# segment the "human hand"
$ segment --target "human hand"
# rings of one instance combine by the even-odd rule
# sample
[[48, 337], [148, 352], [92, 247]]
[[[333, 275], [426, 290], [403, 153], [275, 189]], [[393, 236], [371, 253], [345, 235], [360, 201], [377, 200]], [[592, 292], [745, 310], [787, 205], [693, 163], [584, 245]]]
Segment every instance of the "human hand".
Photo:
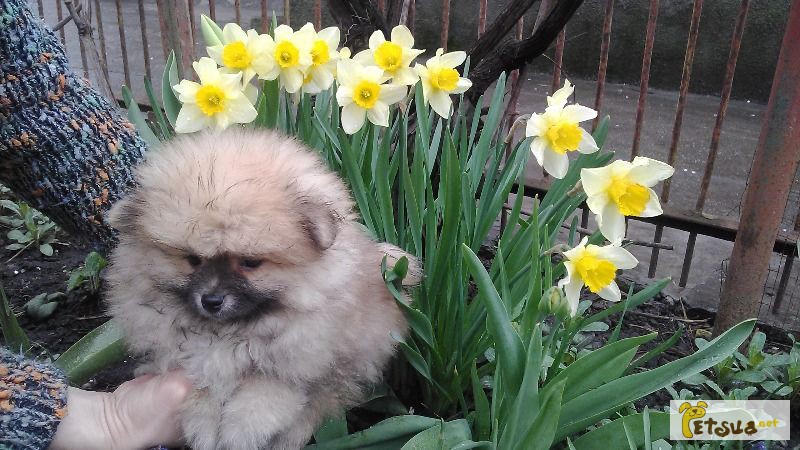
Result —
[[162, 376], [144, 375], [124, 383], [112, 393], [91, 392], [69, 387], [67, 401], [68, 413], [59, 425], [50, 450], [77, 449], [121, 449], [138, 450], [162, 445], [180, 445], [182, 438], [179, 417], [180, 407], [193, 389], [189, 380], [180, 372], [172, 372]]

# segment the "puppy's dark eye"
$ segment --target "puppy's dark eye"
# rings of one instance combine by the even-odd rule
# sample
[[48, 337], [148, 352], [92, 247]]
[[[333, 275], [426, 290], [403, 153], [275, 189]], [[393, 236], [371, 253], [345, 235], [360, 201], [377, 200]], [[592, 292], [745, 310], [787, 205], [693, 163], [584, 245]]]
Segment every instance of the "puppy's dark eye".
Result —
[[191, 254], [186, 256], [186, 258], [189, 263], [192, 267], [196, 267], [200, 265], [202, 262], [202, 260], [199, 256]]
[[245, 259], [241, 259], [239, 263], [241, 267], [249, 269], [253, 269], [258, 268], [261, 264], [262, 266], [263, 260], [261, 259], [247, 258]]

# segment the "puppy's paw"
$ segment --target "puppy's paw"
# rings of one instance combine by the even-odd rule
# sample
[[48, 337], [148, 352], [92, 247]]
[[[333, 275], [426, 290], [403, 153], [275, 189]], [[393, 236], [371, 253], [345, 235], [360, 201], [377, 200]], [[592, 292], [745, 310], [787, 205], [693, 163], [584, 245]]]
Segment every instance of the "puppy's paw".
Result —
[[187, 444], [194, 450], [213, 450], [217, 448], [219, 419], [222, 407], [220, 403], [213, 400], [206, 390], [197, 390], [192, 395], [184, 404], [181, 416], [181, 424]]

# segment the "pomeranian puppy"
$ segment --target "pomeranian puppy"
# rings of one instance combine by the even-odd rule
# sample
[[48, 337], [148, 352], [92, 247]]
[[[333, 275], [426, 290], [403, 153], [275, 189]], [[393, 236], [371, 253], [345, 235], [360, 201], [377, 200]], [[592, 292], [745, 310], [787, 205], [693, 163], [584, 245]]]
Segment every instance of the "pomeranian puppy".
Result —
[[342, 181], [326, 167], [320, 157], [291, 138], [273, 132], [236, 130], [179, 137], [152, 153], [137, 172], [139, 186], [111, 209], [109, 221], [121, 233], [107, 273], [110, 288], [107, 298], [114, 321], [125, 330], [128, 347], [147, 361], [139, 372], [162, 372], [181, 367], [197, 388], [185, 406], [181, 418], [186, 441], [193, 449], [297, 449], [305, 445], [322, 421], [357, 403], [367, 387], [378, 381], [395, 348], [395, 340], [406, 335], [407, 323], [383, 281], [380, 261], [387, 255], [390, 263], [405, 255], [410, 261], [408, 285], [418, 282], [419, 270], [415, 260], [397, 247], [374, 242], [357, 222], [349, 192]]

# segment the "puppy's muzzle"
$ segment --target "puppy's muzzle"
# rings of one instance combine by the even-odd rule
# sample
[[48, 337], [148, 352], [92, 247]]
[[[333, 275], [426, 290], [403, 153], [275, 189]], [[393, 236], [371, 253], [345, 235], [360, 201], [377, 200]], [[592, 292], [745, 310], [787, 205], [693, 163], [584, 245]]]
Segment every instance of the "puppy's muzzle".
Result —
[[225, 301], [225, 294], [218, 294], [206, 294], [202, 295], [201, 300], [201, 304], [204, 310], [211, 314], [215, 314], [219, 312], [222, 308]]

